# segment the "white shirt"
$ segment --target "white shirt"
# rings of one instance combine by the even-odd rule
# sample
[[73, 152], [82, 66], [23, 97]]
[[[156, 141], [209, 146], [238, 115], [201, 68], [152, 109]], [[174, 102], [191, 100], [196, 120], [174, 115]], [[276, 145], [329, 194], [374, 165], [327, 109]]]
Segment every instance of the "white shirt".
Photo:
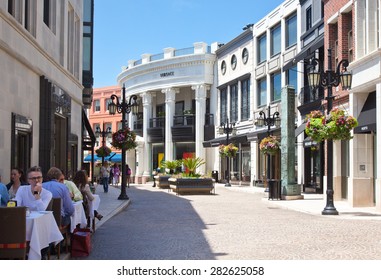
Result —
[[52, 198], [52, 194], [51, 192], [47, 190], [42, 188], [40, 195], [40, 199], [36, 199], [32, 193], [30, 185], [23, 185], [25, 186], [20, 186], [16, 194], [15, 198], [17, 202], [17, 206], [24, 206], [28, 207], [31, 211], [45, 211]]

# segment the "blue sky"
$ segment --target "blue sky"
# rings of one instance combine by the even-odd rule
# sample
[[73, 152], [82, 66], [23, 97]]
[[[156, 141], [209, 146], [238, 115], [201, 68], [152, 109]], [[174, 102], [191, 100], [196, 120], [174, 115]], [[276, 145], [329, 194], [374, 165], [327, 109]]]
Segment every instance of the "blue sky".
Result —
[[139, 60], [144, 53], [156, 54], [162, 53], [164, 48], [171, 47], [178, 49], [192, 47], [194, 42], [204, 42], [209, 45], [214, 42], [225, 43], [230, 41], [243, 32], [242, 27], [250, 23], [256, 23], [283, 2], [283, 0], [238, 0], [232, 1], [202, 0], [95, 0], [94, 37], [94, 88], [117, 85], [117, 76], [121, 71], [121, 67], [127, 65], [129, 60]]

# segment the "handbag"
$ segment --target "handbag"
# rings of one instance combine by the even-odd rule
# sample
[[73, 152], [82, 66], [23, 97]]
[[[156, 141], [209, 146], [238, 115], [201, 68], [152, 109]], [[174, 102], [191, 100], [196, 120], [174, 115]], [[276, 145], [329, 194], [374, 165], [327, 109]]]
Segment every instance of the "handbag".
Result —
[[73, 232], [71, 242], [71, 256], [74, 257], [82, 257], [89, 256], [91, 249], [91, 233], [90, 229], [86, 228], [75, 228]]

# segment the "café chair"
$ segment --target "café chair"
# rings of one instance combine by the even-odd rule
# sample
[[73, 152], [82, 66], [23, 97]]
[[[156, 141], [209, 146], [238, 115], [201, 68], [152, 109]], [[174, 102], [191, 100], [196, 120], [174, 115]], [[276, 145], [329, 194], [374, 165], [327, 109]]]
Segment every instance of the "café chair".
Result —
[[[65, 249], [66, 253], [69, 253], [68, 244], [69, 239], [70, 225], [62, 226], [61, 223], [62, 218], [61, 213], [61, 198], [52, 198], [52, 211], [58, 227], [60, 231], [64, 238], [65, 245]], [[57, 253], [57, 258], [60, 259], [60, 243], [56, 245]], [[50, 251], [48, 251], [48, 257], [50, 260]]]
[[0, 207], [0, 259], [20, 259], [24, 260], [26, 256], [26, 249], [27, 245], [26, 238], [26, 207]]
[[53, 205], [53, 198], [52, 198], [49, 203], [47, 207], [46, 206], [46, 211], [53, 211], [53, 207], [52, 209]]

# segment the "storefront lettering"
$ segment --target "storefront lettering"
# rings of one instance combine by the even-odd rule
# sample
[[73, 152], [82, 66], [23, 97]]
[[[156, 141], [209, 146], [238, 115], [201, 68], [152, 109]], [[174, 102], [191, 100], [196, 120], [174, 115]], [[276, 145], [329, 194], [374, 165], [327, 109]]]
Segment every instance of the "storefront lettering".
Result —
[[162, 77], [174, 76], [174, 72], [172, 71], [170, 72], [165, 72], [160, 74], [160, 78], [161, 77], [164, 78]]

